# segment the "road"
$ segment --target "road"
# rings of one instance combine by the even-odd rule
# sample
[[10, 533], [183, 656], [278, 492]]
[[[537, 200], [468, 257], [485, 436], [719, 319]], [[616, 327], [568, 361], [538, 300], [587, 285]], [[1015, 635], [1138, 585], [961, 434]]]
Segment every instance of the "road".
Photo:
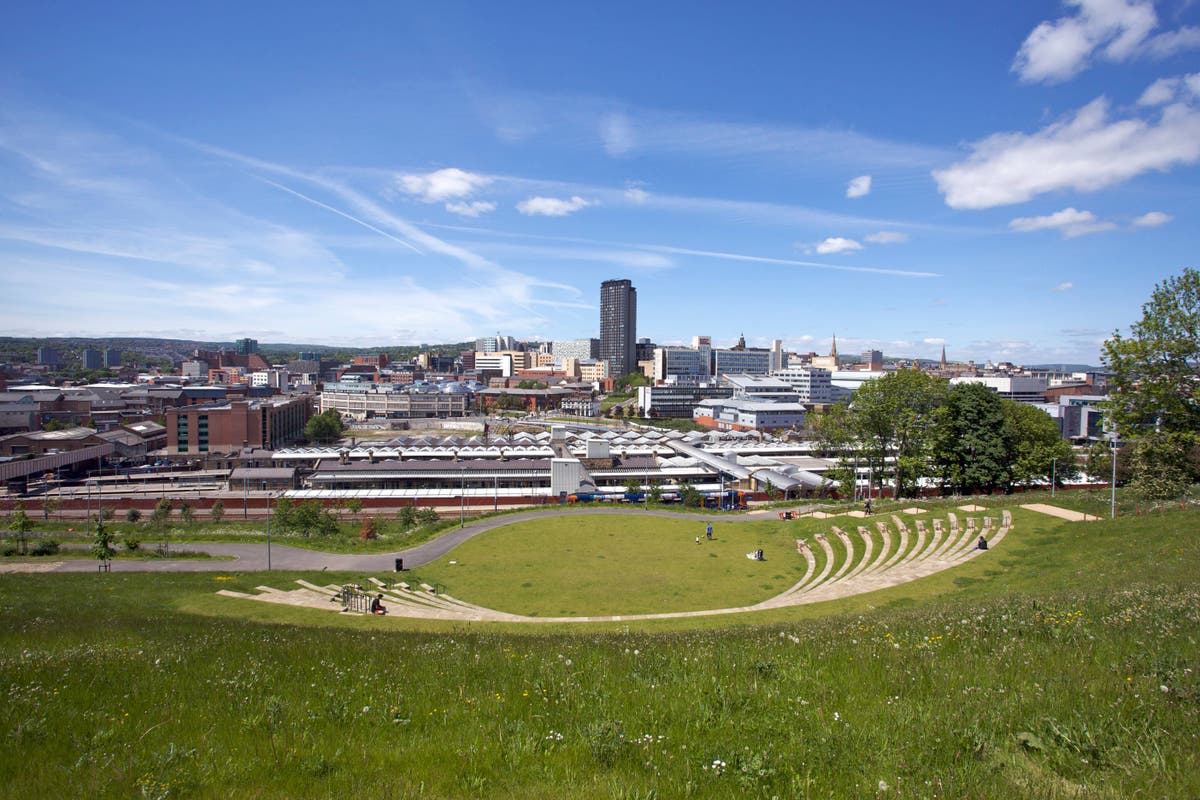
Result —
[[[314, 571], [385, 572], [394, 570], [395, 558], [402, 558], [406, 569], [420, 567], [444, 555], [471, 538], [501, 526], [547, 517], [585, 514], [651, 516], [695, 521], [698, 535], [710, 521], [715, 524], [734, 524], [778, 518], [776, 510], [763, 510], [734, 515], [722, 514], [707, 515], [656, 510], [609, 508], [579, 508], [529, 512], [483, 519], [445, 533], [436, 539], [414, 547], [389, 553], [363, 555], [327, 553], [273, 542], [271, 546], [271, 570]], [[230, 556], [234, 561], [197, 559], [113, 560], [110, 569], [115, 572], [224, 572], [267, 571], [267, 547], [264, 543], [172, 543], [172, 549], [205, 552], [215, 556]], [[95, 572], [98, 566], [92, 558], [57, 561], [34, 562], [38, 572]], [[0, 566], [1, 571], [18, 571], [32, 562], [22, 561]], [[802, 513], [825, 507], [815, 505], [791, 510]]]

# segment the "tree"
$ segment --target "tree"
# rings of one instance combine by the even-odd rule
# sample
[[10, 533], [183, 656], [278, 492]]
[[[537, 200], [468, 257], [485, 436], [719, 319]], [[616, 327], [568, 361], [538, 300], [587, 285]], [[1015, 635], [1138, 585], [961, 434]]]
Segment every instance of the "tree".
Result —
[[866, 382], [857, 390], [851, 405], [855, 439], [862, 443], [869, 464], [878, 465], [877, 474], [882, 474], [887, 457], [894, 457], [893, 479], [896, 497], [915, 492], [918, 478], [926, 472], [935, 419], [934, 410], [944, 403], [948, 385], [942, 379], [912, 370], [901, 370]]
[[26, 555], [30, 531], [34, 528], [34, 523], [26, 512], [23, 500], [18, 500], [15, 505], [15, 510], [8, 516], [8, 525], [20, 547], [21, 555]]
[[633, 498], [642, 493], [642, 489], [640, 481], [637, 478], [631, 477], [624, 482], [625, 493], [627, 498]]
[[410, 529], [416, 525], [417, 521], [417, 513], [415, 509], [412, 505], [406, 505], [401, 507], [398, 513], [398, 518], [404, 531]]
[[156, 504], [151, 514], [151, 522], [157, 526], [165, 526], [170, 516], [172, 509], [172, 502], [167, 498], [162, 498]]
[[1185, 494], [1192, 480], [1192, 466], [1189, 462], [1189, 451], [1192, 438], [1178, 432], [1153, 432], [1135, 441], [1132, 446], [1130, 469], [1132, 476], [1129, 482], [1130, 491], [1140, 500], [1152, 503], [1177, 499]]
[[663, 491], [660, 485], [656, 482], [650, 485], [646, 499], [648, 503], [653, 503], [657, 504], [662, 502]]
[[1019, 485], [1032, 485], [1053, 479], [1058, 486], [1078, 473], [1074, 452], [1069, 442], [1062, 438], [1056, 422], [1046, 413], [1030, 405], [1008, 400], [1002, 400], [1005, 425], [1006, 458], [1008, 487]]
[[211, 520], [215, 524], [220, 524], [225, 512], [225, 508], [223, 502], [219, 499], [212, 504], [209, 512]]
[[357, 521], [358, 514], [363, 510], [363, 503], [361, 499], [357, 498], [351, 498], [345, 501], [345, 507]]
[[1101, 359], [1110, 372], [1109, 399], [1104, 405], [1106, 420], [1122, 438], [1135, 440], [1149, 438], [1141, 457], [1135, 456], [1134, 480], [1152, 495], [1174, 489], [1179, 480], [1195, 481], [1199, 469], [1191, 455], [1200, 429], [1200, 271], [1189, 268], [1157, 285], [1148, 302], [1143, 305], [1143, 318], [1132, 326], [1127, 338], [1117, 331], [1104, 345]]
[[180, 516], [182, 521], [186, 524], [190, 524], [194, 519], [194, 512], [191, 504], [188, 500], [183, 500], [180, 505]]
[[60, 498], [47, 496], [42, 499], [42, 512], [44, 521], [48, 521], [52, 515], [56, 513], [61, 509], [62, 503]]
[[336, 408], [331, 408], [310, 418], [305, 427], [305, 438], [316, 441], [327, 441], [339, 438], [344, 430], [343, 424], [340, 412]]
[[131, 508], [127, 510], [125, 517], [128, 523], [135, 524], [139, 522], [141, 518], [141, 512], [136, 508]]
[[337, 521], [334, 515], [316, 499], [295, 503], [285, 497], [279, 499], [274, 512], [275, 520], [281, 530], [293, 532], [307, 538], [315, 533], [322, 536], [329, 536], [337, 532]]
[[104, 524], [103, 520], [98, 517], [96, 521], [96, 532], [93, 540], [92, 553], [99, 561], [101, 569], [107, 571], [109, 567], [109, 563], [115, 554], [112, 535], [108, 531]]
[[439, 517], [436, 511], [433, 507], [423, 507], [417, 514], [418, 518], [422, 525], [429, 525], [437, 523], [439, 521]]
[[690, 507], [699, 507], [702, 503], [703, 498], [699, 491], [694, 488], [689, 482], [684, 481], [679, 484], [679, 497], [682, 505]]
[[1001, 397], [983, 384], [964, 383], [947, 390], [944, 405], [934, 411], [937, 422], [933, 435], [932, 452], [934, 464], [943, 485], [958, 494], [989, 493], [1005, 483], [1007, 454], [1005, 435], [1005, 417]]

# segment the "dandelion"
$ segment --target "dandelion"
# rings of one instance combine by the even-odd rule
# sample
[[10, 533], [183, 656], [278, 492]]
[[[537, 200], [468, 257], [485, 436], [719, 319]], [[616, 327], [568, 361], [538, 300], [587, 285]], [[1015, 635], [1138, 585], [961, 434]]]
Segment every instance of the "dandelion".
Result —
[[889, 786], [887, 782], [883, 780], [878, 780], [878, 792], [886, 792], [889, 790]]

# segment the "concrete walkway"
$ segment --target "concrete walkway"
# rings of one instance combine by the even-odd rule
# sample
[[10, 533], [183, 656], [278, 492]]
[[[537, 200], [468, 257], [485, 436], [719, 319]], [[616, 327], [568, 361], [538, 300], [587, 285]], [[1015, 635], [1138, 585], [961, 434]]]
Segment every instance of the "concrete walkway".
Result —
[[1052, 516], [1069, 521], [1098, 521], [1102, 518], [1063, 508], [1046, 504], [1023, 504], [1020, 508]]

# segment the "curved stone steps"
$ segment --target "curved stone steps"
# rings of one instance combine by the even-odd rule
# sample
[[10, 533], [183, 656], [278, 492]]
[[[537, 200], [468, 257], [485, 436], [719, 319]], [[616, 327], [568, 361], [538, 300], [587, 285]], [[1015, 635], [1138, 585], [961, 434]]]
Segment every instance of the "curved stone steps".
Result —
[[[775, 596], [751, 606], [691, 611], [592, 617], [532, 617], [480, 607], [445, 594], [433, 594], [401, 584], [383, 591], [392, 616], [464, 621], [565, 622], [633, 621], [732, 614], [820, 602], [888, 588], [946, 570], [991, 551], [1004, 540], [1011, 528], [1011, 514], [1002, 513], [1002, 525], [989, 538], [989, 551], [974, 550], [973, 542], [981, 532], [986, 536], [994, 520], [986, 517], [982, 530], [970, 526], [960, 529], [956, 520], [948, 533], [935, 526], [935, 534], [926, 541], [927, 528], [918, 524], [916, 537], [909, 543], [906, 527], [900, 526], [895, 548], [890, 544], [890, 532], [879, 531], [884, 543], [876, 551], [872, 535], [867, 530], [861, 550], [854, 547], [853, 538], [839, 529], [833, 529], [845, 548], [844, 560], [833, 570], [839, 554], [823, 534], [815, 535], [824, 563], [810, 544], [798, 542], [798, 550], [807, 562], [804, 574], [793, 586]], [[221, 589], [220, 595], [329, 610], [340, 610], [340, 605], [329, 602], [339, 587], [321, 587], [298, 580], [299, 588], [289, 591], [262, 586], [255, 595]]]

